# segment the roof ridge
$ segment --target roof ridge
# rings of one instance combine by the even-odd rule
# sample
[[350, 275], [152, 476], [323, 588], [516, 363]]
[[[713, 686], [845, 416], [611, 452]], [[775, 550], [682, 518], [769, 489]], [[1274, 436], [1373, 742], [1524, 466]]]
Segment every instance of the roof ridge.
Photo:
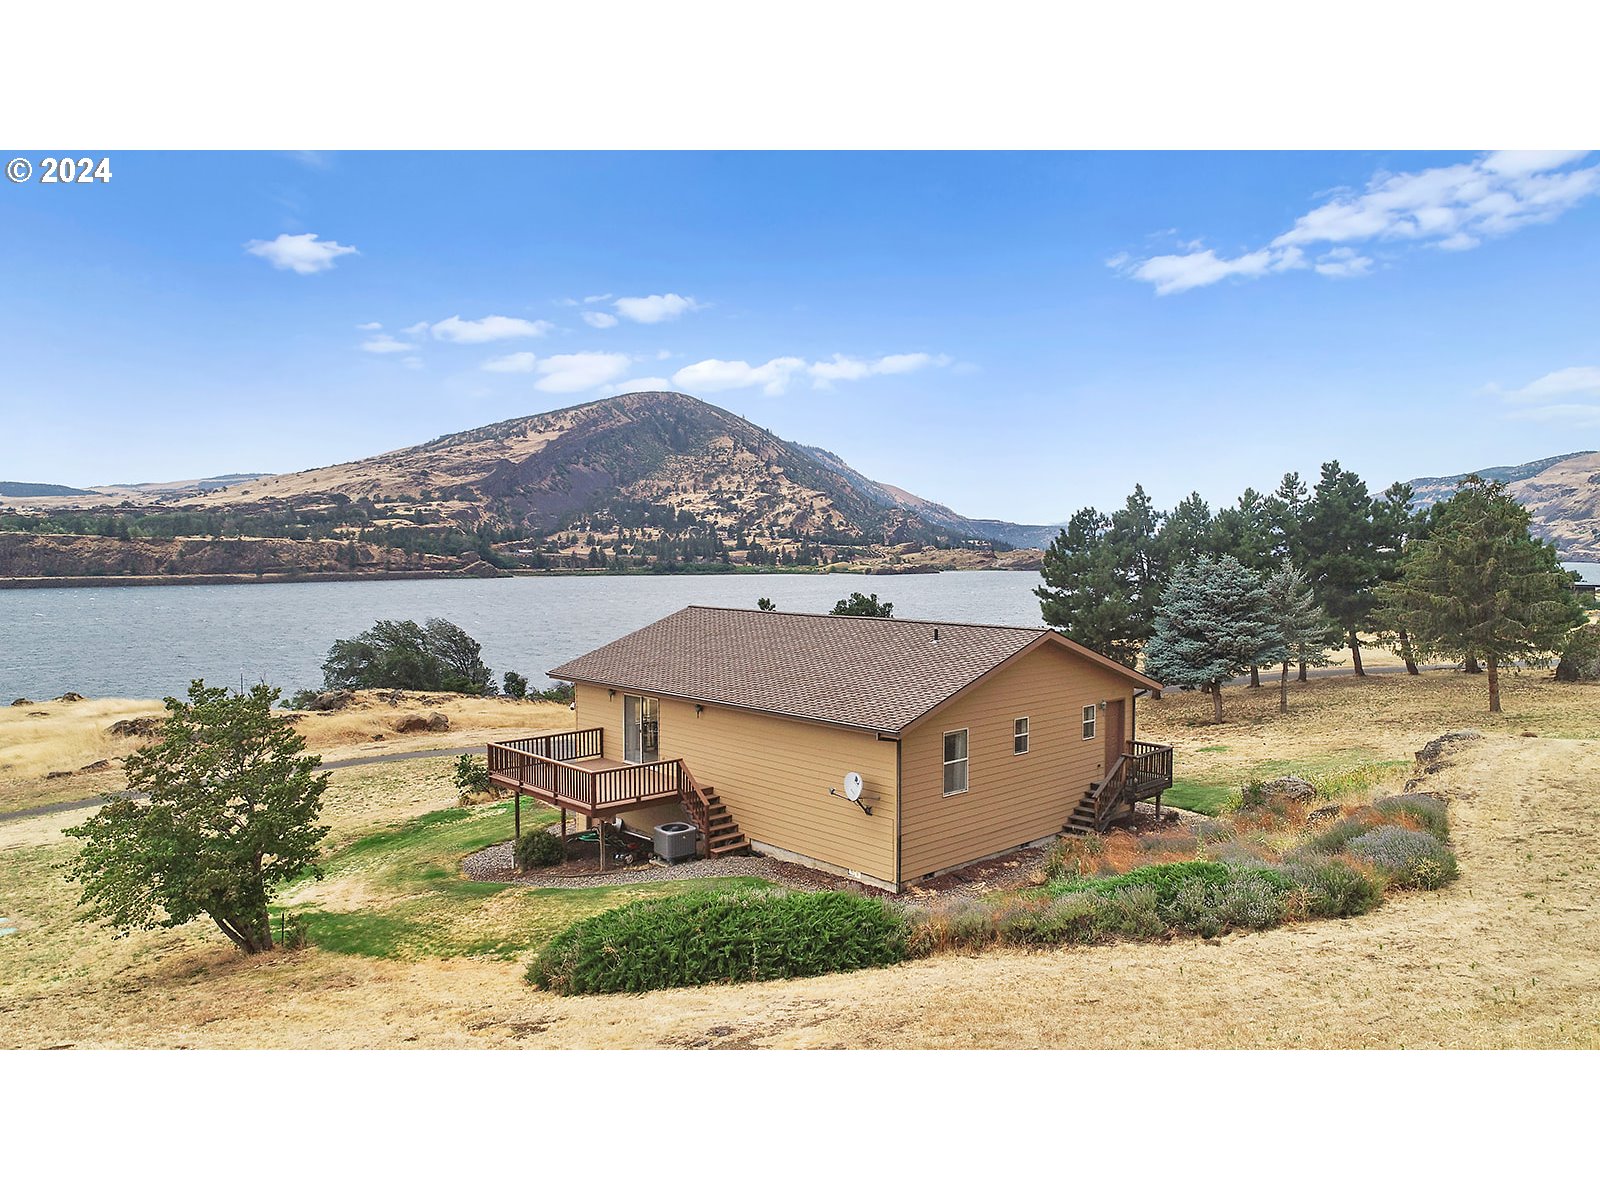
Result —
[[902, 625], [921, 624], [952, 628], [992, 629], [1036, 633], [1052, 632], [1051, 627], [1044, 625], [1035, 626], [925, 618], [877, 617], [860, 614], [839, 614], [820, 612], [750, 609], [728, 605], [712, 605], [690, 604], [679, 612], [691, 609], [707, 611], [746, 613], [764, 617], [807, 617], [891, 622]]

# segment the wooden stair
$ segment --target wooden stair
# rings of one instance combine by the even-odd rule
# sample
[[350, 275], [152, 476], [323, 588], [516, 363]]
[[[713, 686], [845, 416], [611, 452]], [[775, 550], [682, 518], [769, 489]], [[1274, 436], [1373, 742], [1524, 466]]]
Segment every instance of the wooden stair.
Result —
[[1099, 784], [1086, 788], [1085, 794], [1068, 817], [1062, 833], [1079, 836], [1101, 832], [1096, 823], [1096, 797]]
[[702, 838], [707, 856], [714, 857], [747, 852], [750, 847], [748, 838], [743, 835], [733, 817], [718, 797], [714, 787], [701, 787], [700, 792], [703, 802]]

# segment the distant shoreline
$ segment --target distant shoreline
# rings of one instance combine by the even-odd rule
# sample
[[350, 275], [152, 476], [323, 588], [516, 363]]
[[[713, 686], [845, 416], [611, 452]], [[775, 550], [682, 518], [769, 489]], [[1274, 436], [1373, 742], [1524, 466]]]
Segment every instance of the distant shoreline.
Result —
[[453, 581], [502, 578], [655, 576], [665, 578], [736, 575], [830, 575], [873, 577], [918, 574], [937, 574], [946, 571], [991, 570], [1007, 568], [968, 568], [923, 566], [866, 570], [833, 569], [825, 567], [759, 567], [735, 566], [725, 570], [656, 571], [645, 569], [607, 570], [518, 570], [479, 574], [430, 571], [347, 572], [190, 575], [0, 577], [0, 590], [31, 590], [88, 587], [126, 587], [312, 583], [321, 582], [384, 582], [430, 580]]

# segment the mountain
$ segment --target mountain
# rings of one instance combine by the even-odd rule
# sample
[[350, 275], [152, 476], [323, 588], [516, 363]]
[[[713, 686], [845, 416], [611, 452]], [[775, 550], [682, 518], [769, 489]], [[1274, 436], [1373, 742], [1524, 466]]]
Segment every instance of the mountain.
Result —
[[969, 538], [1021, 547], [1041, 549], [1049, 545], [1064, 523], [1049, 525], [1025, 525], [991, 519], [968, 518], [943, 505], [925, 499], [897, 487], [872, 480], [852, 468], [839, 456], [821, 448], [795, 444], [827, 468], [851, 480], [858, 488], [886, 507], [901, 507], [918, 514], [933, 525], [958, 532]]
[[689, 521], [752, 534], [892, 543], [963, 536], [835, 459], [796, 446], [729, 412], [686, 395], [645, 391], [509, 420], [349, 463], [283, 475], [265, 476], [200, 497], [202, 505], [257, 505], [338, 497], [431, 505], [444, 518], [467, 524], [513, 525], [542, 534], [604, 523], [656, 528]]
[[[1509, 492], [1531, 512], [1530, 528], [1534, 534], [1552, 542], [1567, 560], [1600, 562], [1600, 452], [1582, 451], [1513, 466], [1494, 467], [1472, 472], [1483, 478], [1507, 483]], [[1410, 481], [1419, 507], [1449, 498], [1466, 474], [1453, 476], [1424, 478]]]

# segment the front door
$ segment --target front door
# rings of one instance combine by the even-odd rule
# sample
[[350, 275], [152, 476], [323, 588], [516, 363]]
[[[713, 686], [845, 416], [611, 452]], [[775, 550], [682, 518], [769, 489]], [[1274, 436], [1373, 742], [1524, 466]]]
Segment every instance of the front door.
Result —
[[624, 695], [624, 759], [632, 763], [656, 762], [659, 756], [659, 698], [631, 695]]
[[1126, 726], [1125, 721], [1126, 700], [1119, 699], [1106, 701], [1104, 755], [1105, 771], [1107, 775], [1115, 765], [1119, 756], [1125, 751]]

